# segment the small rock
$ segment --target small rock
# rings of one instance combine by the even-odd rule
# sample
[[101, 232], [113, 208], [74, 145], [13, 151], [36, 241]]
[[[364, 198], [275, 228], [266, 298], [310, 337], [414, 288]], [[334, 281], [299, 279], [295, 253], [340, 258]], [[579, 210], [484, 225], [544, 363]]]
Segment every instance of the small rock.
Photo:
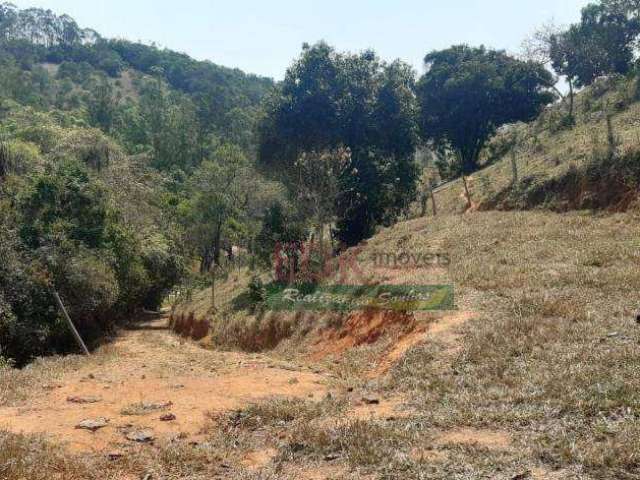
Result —
[[93, 396], [71, 396], [67, 398], [67, 402], [81, 404], [99, 403], [102, 399], [99, 397]]
[[369, 396], [363, 396], [362, 399], [363, 403], [369, 405], [376, 405], [380, 403], [380, 401], [378, 398]]
[[42, 389], [43, 388], [45, 390], [52, 390], [62, 388], [62, 385], [58, 384], [46, 384], [48, 385], [43, 385]]
[[112, 451], [114, 452], [110, 452], [107, 454], [107, 458], [112, 461], [118, 460], [119, 459], [123, 457], [123, 453], [118, 451]]
[[95, 419], [87, 419], [80, 422], [75, 428], [78, 429], [83, 429], [88, 430], [94, 432], [98, 430], [107, 426], [109, 421], [108, 419], [102, 417]]
[[147, 443], [153, 441], [155, 437], [153, 432], [149, 429], [142, 430], [135, 430], [130, 432], [126, 434], [126, 438], [131, 441], [141, 443]]
[[167, 413], [169, 414], [165, 414], [160, 417], [160, 421], [167, 422], [176, 420], [176, 416], [172, 413]]

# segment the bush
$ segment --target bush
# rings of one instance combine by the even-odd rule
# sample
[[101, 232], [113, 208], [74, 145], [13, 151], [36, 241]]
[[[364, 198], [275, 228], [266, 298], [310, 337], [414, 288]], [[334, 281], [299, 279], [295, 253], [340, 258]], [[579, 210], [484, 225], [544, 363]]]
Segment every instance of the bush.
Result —
[[60, 137], [58, 145], [53, 153], [57, 158], [71, 158], [76, 160], [83, 164], [96, 170], [100, 170], [106, 167], [114, 160], [122, 157], [122, 150], [114, 141], [110, 139], [99, 130], [91, 128], [65, 130], [65, 134]]
[[266, 289], [261, 279], [257, 276], [253, 276], [250, 281], [247, 288], [247, 296], [250, 308], [254, 312], [258, 310], [266, 299]]
[[118, 300], [119, 288], [115, 274], [110, 265], [91, 251], [83, 249], [72, 253], [68, 258], [64, 255], [56, 260], [55, 285], [65, 302], [67, 309], [81, 331], [91, 339], [98, 338], [105, 332], [110, 330], [115, 324], [115, 320], [112, 315], [112, 310]]
[[[2, 228], [0, 232], [0, 356], [15, 360], [20, 366], [36, 356], [53, 353], [53, 341], [54, 333], [57, 329], [57, 315], [46, 276], [38, 263], [30, 260], [18, 251], [18, 243], [7, 228]], [[57, 345], [60, 350], [64, 350], [64, 340]]]
[[159, 234], [155, 234], [148, 237], [143, 241], [142, 260], [150, 279], [150, 283], [143, 300], [143, 304], [146, 308], [155, 309], [159, 307], [164, 297], [181, 278], [184, 271], [184, 265], [175, 245], [167, 238]]
[[22, 175], [33, 172], [38, 168], [42, 166], [44, 162], [40, 155], [39, 149], [35, 144], [18, 140], [12, 140], [5, 143], [0, 143], [0, 154], [3, 158], [5, 173], [17, 175]]
[[0, 349], [0, 355], [22, 365], [37, 356], [75, 351], [75, 344], [53, 298], [54, 288], [58, 291], [69, 313], [84, 339], [89, 343], [97, 341], [114, 328], [117, 322], [141, 307], [155, 308], [183, 273], [183, 263], [175, 245], [162, 234], [137, 232], [123, 224], [123, 216], [108, 205], [109, 193], [79, 161], [62, 161], [43, 172], [24, 177], [17, 185], [22, 189], [14, 194], [16, 202], [3, 202], [0, 219]]

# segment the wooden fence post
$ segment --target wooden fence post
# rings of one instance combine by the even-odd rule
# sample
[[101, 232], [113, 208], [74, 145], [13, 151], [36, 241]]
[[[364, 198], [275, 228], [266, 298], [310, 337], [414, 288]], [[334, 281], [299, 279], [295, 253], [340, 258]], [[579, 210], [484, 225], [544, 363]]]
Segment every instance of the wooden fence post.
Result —
[[430, 194], [432, 203], [433, 217], [437, 216], [437, 213], [434, 186], [434, 181], [430, 182]]

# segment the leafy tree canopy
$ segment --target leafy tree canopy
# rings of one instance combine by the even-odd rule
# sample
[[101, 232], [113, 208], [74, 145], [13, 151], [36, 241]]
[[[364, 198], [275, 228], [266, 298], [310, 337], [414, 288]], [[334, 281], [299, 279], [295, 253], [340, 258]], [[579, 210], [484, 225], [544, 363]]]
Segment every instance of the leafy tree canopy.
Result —
[[417, 138], [417, 127], [415, 120], [414, 71], [403, 62], [383, 63], [371, 50], [355, 54], [337, 52], [323, 41], [313, 46], [304, 45], [301, 57], [288, 69], [284, 82], [269, 99], [266, 106], [266, 114], [260, 126], [259, 157], [261, 165], [279, 172], [290, 186], [295, 184], [296, 162], [305, 153], [331, 151], [343, 147], [351, 151], [351, 168], [341, 174], [337, 203], [339, 235], [347, 244], [356, 243], [372, 233], [376, 224], [389, 221], [397, 216], [408, 204], [414, 195], [417, 172], [413, 159]]
[[634, 44], [640, 32], [640, 20], [637, 2], [613, 0], [597, 4], [591, 4], [583, 9], [581, 21], [569, 27], [569, 29], [551, 38], [550, 56], [554, 70], [560, 74], [565, 75], [578, 86], [590, 85], [598, 76], [614, 73], [626, 74], [632, 68], [634, 55]]
[[555, 98], [548, 89], [553, 85], [553, 77], [541, 64], [520, 61], [503, 52], [480, 47], [476, 48], [465, 45], [458, 45], [445, 50], [430, 53], [424, 58], [427, 71], [418, 83], [418, 95], [421, 107], [421, 130], [425, 139], [433, 142], [437, 148], [453, 150], [459, 157], [464, 174], [477, 170], [479, 155], [486, 142], [501, 125], [535, 118], [545, 106]]

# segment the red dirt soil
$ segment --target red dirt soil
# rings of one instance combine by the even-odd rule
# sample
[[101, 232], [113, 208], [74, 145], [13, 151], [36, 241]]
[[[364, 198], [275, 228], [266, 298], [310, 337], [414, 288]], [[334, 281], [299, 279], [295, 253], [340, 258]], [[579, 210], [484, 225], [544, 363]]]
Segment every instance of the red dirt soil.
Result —
[[[66, 372], [51, 385], [34, 386], [34, 393], [22, 405], [0, 408], [0, 427], [16, 433], [42, 433], [66, 444], [73, 451], [101, 451], [126, 448], [133, 444], [124, 437], [128, 431], [151, 428], [156, 438], [169, 439], [179, 435], [197, 441], [210, 413], [232, 410], [262, 399], [279, 396], [305, 398], [314, 396], [319, 399], [326, 391], [325, 378], [309, 371], [296, 371], [290, 367], [281, 368], [273, 361], [264, 356], [210, 351], [187, 342], [181, 342], [175, 335], [154, 329], [127, 332], [110, 347], [113, 351], [106, 361], [96, 364], [94, 359], [89, 359], [86, 366], [71, 372]], [[141, 415], [125, 415], [122, 410], [140, 402], [172, 405]], [[74, 428], [82, 421], [101, 417], [109, 419], [108, 425], [94, 433]], [[93, 403], [75, 403], [67, 400], [73, 397], [97, 397], [100, 401]], [[177, 417], [174, 421], [160, 421], [161, 415], [171, 413]]]

